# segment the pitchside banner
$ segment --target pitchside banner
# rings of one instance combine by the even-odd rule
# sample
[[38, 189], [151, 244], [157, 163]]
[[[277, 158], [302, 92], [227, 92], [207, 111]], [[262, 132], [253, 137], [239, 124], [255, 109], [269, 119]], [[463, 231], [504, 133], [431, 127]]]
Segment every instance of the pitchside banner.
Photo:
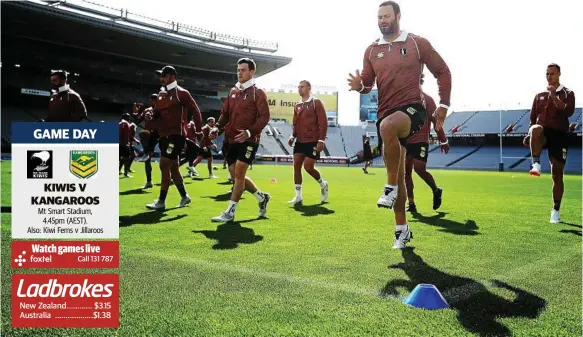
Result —
[[12, 128], [12, 239], [117, 239], [119, 235], [119, 180], [118, 176], [119, 150], [118, 124], [114, 122], [94, 123], [34, 123], [14, 122]]
[[[273, 119], [285, 119], [288, 123], [292, 124], [295, 106], [301, 99], [298, 93], [280, 92], [267, 91], [266, 94], [268, 98], [268, 102], [270, 113], [270, 117]], [[322, 94], [315, 93], [312, 95], [321, 100], [327, 113], [333, 113], [337, 116], [338, 106], [338, 95]]]

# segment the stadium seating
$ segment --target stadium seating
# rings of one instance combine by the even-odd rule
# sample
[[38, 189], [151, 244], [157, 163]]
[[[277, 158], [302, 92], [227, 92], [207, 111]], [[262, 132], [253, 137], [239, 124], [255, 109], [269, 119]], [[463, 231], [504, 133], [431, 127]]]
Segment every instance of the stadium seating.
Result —
[[430, 167], [440, 168], [444, 168], [450, 163], [466, 155], [470, 152], [476, 149], [476, 146], [452, 146], [448, 154], [444, 154], [437, 151], [432, 152], [429, 154], [427, 166]]

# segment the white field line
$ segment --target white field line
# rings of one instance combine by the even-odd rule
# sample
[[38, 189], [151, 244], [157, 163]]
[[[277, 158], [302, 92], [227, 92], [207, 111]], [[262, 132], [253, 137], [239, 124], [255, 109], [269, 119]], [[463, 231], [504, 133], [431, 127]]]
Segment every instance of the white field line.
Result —
[[[233, 273], [234, 272], [267, 279], [271, 279], [310, 286], [335, 291], [340, 291], [352, 294], [380, 297], [380, 290], [365, 289], [351, 285], [315, 279], [308, 277], [295, 276], [283, 273], [266, 271], [241, 266], [222, 262], [215, 262], [188, 257], [170, 256], [141, 251], [125, 251], [129, 255], [146, 256], [146, 257], [176, 261], [188, 264], [196, 265], [207, 269], [224, 271]], [[520, 266], [507, 272], [496, 275], [486, 280], [480, 280], [458, 287], [450, 289], [441, 294], [448, 300], [450, 305], [462, 300], [469, 298], [480, 292], [485, 290], [490, 287], [490, 280], [498, 279], [501, 280], [518, 277], [524, 275], [526, 276], [535, 274], [546, 266], [551, 266], [556, 265], [557, 260], [564, 260], [573, 256], [582, 254], [579, 250], [570, 254], [551, 257]], [[397, 296], [382, 296], [382, 298], [398, 301], [402, 301], [403, 297]]]

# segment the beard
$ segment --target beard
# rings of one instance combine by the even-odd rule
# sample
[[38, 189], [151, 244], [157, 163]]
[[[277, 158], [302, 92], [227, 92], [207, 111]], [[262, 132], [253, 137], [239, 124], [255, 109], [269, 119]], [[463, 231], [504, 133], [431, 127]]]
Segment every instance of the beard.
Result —
[[397, 32], [397, 28], [395, 22], [393, 22], [388, 25], [389, 26], [382, 27], [380, 24], [379, 26], [380, 32], [381, 30], [382, 35], [388, 35], [393, 34]]

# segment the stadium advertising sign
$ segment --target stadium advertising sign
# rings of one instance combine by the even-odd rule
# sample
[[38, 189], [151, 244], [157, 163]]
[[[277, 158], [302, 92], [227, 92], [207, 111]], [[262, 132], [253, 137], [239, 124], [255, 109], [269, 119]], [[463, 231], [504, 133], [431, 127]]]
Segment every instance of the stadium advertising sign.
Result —
[[[119, 133], [117, 122], [99, 123], [34, 123], [14, 122], [12, 126], [12, 268], [119, 268], [119, 182], [118, 173], [119, 151]], [[13, 327], [119, 327], [119, 294], [118, 274], [82, 275], [60, 274], [43, 275], [32, 274], [15, 274], [13, 278], [12, 317]]]
[[372, 91], [367, 94], [360, 95], [360, 120], [363, 121], [369, 120], [373, 121], [377, 121], [378, 97], [378, 93], [377, 89], [373, 89]]
[[[296, 93], [267, 91], [268, 103], [270, 111], [270, 117], [273, 119], [285, 119], [288, 123], [292, 123], [295, 106], [300, 100], [300, 96]], [[338, 110], [338, 95], [324, 94], [313, 93], [314, 96], [321, 100], [328, 115], [336, 115]]]

